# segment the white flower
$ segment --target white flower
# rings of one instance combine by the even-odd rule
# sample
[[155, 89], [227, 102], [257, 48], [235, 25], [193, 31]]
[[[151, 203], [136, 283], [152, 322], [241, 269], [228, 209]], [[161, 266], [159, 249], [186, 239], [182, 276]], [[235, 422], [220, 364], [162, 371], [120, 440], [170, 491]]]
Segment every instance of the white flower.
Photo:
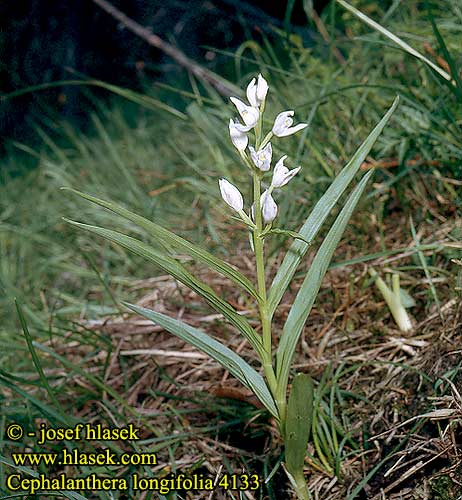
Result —
[[232, 143], [239, 151], [243, 151], [246, 149], [248, 142], [248, 138], [245, 132], [246, 132], [250, 129], [230, 119], [229, 124], [229, 131]]
[[269, 88], [267, 81], [265, 80], [261, 74], [258, 75], [257, 86], [257, 90], [256, 94], [257, 98], [258, 101], [263, 102], [266, 98], [267, 93]]
[[235, 186], [225, 179], [220, 179], [219, 184], [221, 195], [224, 201], [232, 208], [236, 211], [240, 211], [243, 210], [243, 198], [240, 192]]
[[261, 196], [260, 201], [263, 219], [264, 223], [267, 224], [271, 223], [277, 216], [278, 208], [270, 192], [267, 189]]
[[265, 99], [268, 91], [268, 85], [265, 79], [259, 73], [257, 81], [254, 77], [249, 84], [246, 92], [247, 98], [252, 107], [256, 107], [260, 106]]
[[264, 172], [269, 171], [272, 158], [272, 147], [270, 142], [264, 148], [257, 151], [252, 147], [249, 147], [250, 155], [256, 167]]
[[294, 115], [294, 111], [286, 111], [279, 113], [275, 120], [272, 130], [273, 134], [279, 137], [283, 137], [291, 135], [303, 129], [308, 126], [306, 123], [301, 123], [293, 127], [292, 128], [293, 121], [292, 116]]
[[271, 184], [275, 188], [279, 188], [285, 185], [300, 171], [301, 167], [296, 168], [291, 170], [284, 166], [284, 160], [288, 157], [285, 154], [277, 163], [275, 167]]
[[246, 104], [237, 98], [233, 97], [230, 97], [231, 102], [235, 105], [240, 115], [246, 126], [251, 128], [255, 126], [258, 121], [259, 117], [259, 110], [255, 107], [246, 105]]

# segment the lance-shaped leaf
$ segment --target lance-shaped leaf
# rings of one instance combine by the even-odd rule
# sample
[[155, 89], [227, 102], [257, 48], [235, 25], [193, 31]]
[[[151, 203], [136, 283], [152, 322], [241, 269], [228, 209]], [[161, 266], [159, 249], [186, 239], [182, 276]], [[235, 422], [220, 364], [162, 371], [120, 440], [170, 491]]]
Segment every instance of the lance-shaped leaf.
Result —
[[299, 373], [294, 378], [288, 402], [285, 429], [285, 455], [287, 468], [294, 477], [303, 472], [304, 461], [310, 434], [312, 422], [313, 408], [313, 399], [314, 389], [313, 382], [310, 376], [303, 373]]
[[71, 188], [61, 188], [70, 191], [87, 200], [109, 210], [143, 228], [162, 247], [166, 244], [175, 249], [185, 253], [195, 259], [207, 265], [219, 273], [233, 281], [236, 284], [240, 286], [257, 299], [259, 299], [258, 293], [250, 280], [237, 270], [222, 260], [196, 245], [157, 224], [122, 207], [112, 202], [105, 201], [90, 195]]
[[391, 107], [356, 152], [350, 161], [342, 170], [315, 206], [304, 224], [298, 232], [305, 241], [298, 239], [292, 243], [286, 255], [273, 280], [268, 299], [268, 312], [272, 316], [286, 290], [289, 285], [298, 266], [310, 245], [306, 242], [311, 242], [315, 237], [334, 206], [352, 180], [369, 153], [372, 147], [396, 108], [399, 100], [398, 96]]
[[263, 351], [261, 341], [258, 335], [245, 318], [237, 313], [231, 305], [222, 299], [214, 292], [212, 288], [198, 279], [193, 275], [176, 260], [156, 249], [136, 239], [115, 231], [95, 226], [80, 223], [65, 219], [69, 223], [105, 238], [154, 263], [185, 285], [205, 299], [207, 303], [220, 313], [246, 337], [249, 342], [261, 357]]
[[351, 194], [319, 248], [293, 304], [285, 323], [277, 354], [277, 368], [278, 394], [285, 394], [286, 390], [290, 367], [297, 343], [320, 288], [322, 280], [328, 268], [334, 252], [343, 234], [347, 224], [373, 171], [370, 171], [365, 175]]
[[124, 302], [127, 307], [139, 314], [159, 325], [169, 332], [185, 341], [211, 357], [238, 379], [243, 385], [252, 391], [270, 413], [278, 419], [278, 413], [273, 398], [262, 376], [257, 373], [253, 368], [238, 355], [230, 349], [201, 331], [182, 322], [169, 317], [161, 313]]

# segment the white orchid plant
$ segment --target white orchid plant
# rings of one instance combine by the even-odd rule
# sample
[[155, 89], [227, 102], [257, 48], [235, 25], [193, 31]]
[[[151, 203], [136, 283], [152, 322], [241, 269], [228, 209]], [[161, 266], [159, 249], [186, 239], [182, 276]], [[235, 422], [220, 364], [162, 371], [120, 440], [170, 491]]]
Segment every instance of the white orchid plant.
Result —
[[[295, 232], [284, 229], [273, 229], [272, 225], [278, 214], [278, 208], [272, 192], [287, 185], [301, 168], [288, 169], [284, 164], [288, 155], [282, 156], [275, 164], [268, 187], [262, 192], [263, 177], [271, 171], [273, 149], [270, 141], [292, 135], [308, 126], [304, 123], [293, 125], [294, 111], [285, 111], [278, 114], [270, 131], [263, 137], [263, 119], [269, 86], [261, 74], [248, 84], [246, 93], [248, 104], [237, 98], [231, 97], [243, 123], [238, 120], [229, 120], [230, 138], [252, 179], [252, 201], [246, 213], [243, 197], [238, 188], [225, 179], [218, 181], [221, 195], [226, 204], [236, 212], [249, 234], [256, 270], [255, 282], [223, 260], [156, 223], [131, 212], [119, 205], [71, 189], [74, 193], [128, 220], [145, 230], [152, 237], [152, 245], [113, 230], [72, 221], [68, 222], [117, 244], [155, 264], [197, 293], [243, 335], [255, 352], [261, 364], [261, 373], [224, 344], [199, 329], [156, 311], [125, 303], [129, 309], [145, 317], [210, 356], [253, 392], [276, 421], [285, 445], [285, 469], [298, 498], [305, 500], [310, 498], [304, 471], [305, 459], [311, 426], [314, 384], [307, 374], [295, 374], [288, 392], [292, 364], [297, 344], [337, 245], [372, 173], [366, 173], [349, 195], [320, 245], [308, 271], [298, 290], [282, 330], [273, 336], [272, 321], [282, 297], [288, 288], [300, 263], [329, 215], [355, 177], [369, 152], [397, 105], [397, 98], [389, 110], [362, 144], [348, 164], [344, 167], [312, 210], [304, 224]], [[257, 329], [228, 302], [186, 268], [176, 256], [180, 252], [223, 275], [254, 299], [262, 329]], [[264, 240], [275, 232], [284, 232], [294, 238], [270, 284], [268, 278], [269, 270], [265, 268]], [[249, 147], [249, 134], [254, 140], [254, 145]]]

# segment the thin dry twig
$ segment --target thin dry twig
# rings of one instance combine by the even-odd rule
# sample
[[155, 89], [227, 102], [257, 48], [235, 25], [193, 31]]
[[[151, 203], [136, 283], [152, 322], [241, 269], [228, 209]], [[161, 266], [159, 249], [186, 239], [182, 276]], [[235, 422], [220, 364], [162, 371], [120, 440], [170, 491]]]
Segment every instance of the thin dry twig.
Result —
[[106, 0], [92, 0], [96, 4], [131, 31], [144, 40], [150, 45], [162, 51], [173, 59], [181, 66], [185, 68], [199, 79], [205, 81], [216, 89], [221, 94], [226, 97], [232, 95], [241, 94], [240, 90], [215, 73], [204, 67], [187, 57], [184, 53], [155, 34], [148, 28], [141, 25], [126, 15], [112, 4]]

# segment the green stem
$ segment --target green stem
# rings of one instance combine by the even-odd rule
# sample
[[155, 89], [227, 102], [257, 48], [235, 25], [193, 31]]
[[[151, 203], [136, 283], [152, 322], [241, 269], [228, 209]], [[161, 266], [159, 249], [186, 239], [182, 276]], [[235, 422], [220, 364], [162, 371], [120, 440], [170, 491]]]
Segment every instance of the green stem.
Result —
[[252, 220], [250, 218], [244, 211], [245, 210], [240, 210], [238, 213], [241, 218], [244, 222], [246, 224], [252, 229], [255, 229], [256, 227]]
[[259, 305], [260, 318], [262, 326], [262, 334], [264, 353], [263, 365], [264, 373], [273, 396], [276, 394], [277, 387], [277, 383], [272, 362], [271, 318], [267, 309], [267, 298], [265, 274], [264, 261], [263, 239], [259, 237], [263, 230], [263, 225], [260, 201], [261, 189], [261, 182], [259, 172], [254, 172], [253, 179], [253, 191], [255, 207], [255, 227], [253, 233], [254, 248], [256, 261], [257, 279], [257, 290], [260, 298]]
[[[256, 263], [257, 279], [257, 290], [260, 298], [258, 302], [261, 324], [262, 324], [263, 356], [262, 362], [265, 377], [272, 395], [276, 400], [277, 389], [278, 385], [273, 365], [272, 356], [271, 314], [269, 314], [267, 304], [267, 296], [264, 261], [264, 241], [261, 237], [263, 230], [263, 224], [260, 199], [261, 193], [261, 182], [262, 172], [253, 169], [253, 194], [255, 209], [255, 226], [253, 229], [253, 240]], [[262, 119], [265, 103], [262, 103], [260, 110], [260, 115], [257, 123], [255, 127], [255, 150], [258, 151], [261, 147], [262, 129], [263, 121]], [[279, 424], [282, 430], [284, 428], [285, 412], [285, 398], [284, 398], [282, 407], [278, 409], [280, 417]], [[263, 142], [271, 137], [268, 133]], [[243, 158], [248, 161], [247, 157]]]
[[265, 137], [262, 142], [261, 141], [260, 148], [261, 148], [265, 147], [269, 141], [270, 141], [273, 136], [273, 134], [271, 130]]
[[255, 169], [253, 165], [249, 159], [245, 151], [240, 151], [240, 155], [243, 161], [247, 167], [248, 167], [251, 172], [254, 172]]
[[412, 322], [401, 300], [399, 275], [395, 273], [392, 276], [392, 288], [390, 289], [384, 281], [373, 268], [369, 268], [369, 273], [375, 280], [375, 284], [381, 293], [387, 304], [394, 319], [401, 330], [406, 332], [412, 329]]
[[281, 378], [277, 378], [277, 389], [275, 393], [275, 398], [276, 404], [278, 409], [282, 427], [283, 430], [285, 428], [285, 424], [287, 405], [287, 399], [286, 399], [288, 380], [281, 380]]
[[296, 493], [299, 500], [311, 500], [311, 496], [308, 489], [304, 476], [303, 471], [302, 472], [293, 477], [295, 482], [294, 487]]
[[[262, 239], [258, 237], [262, 231], [262, 217], [260, 200], [261, 192], [261, 183], [260, 178], [257, 172], [254, 172], [253, 179], [253, 190], [255, 209], [255, 221], [256, 227], [254, 231], [254, 245], [257, 273], [257, 287], [261, 300], [260, 305], [260, 312], [261, 314], [266, 307], [266, 303], [267, 299], [266, 294], [266, 288], [264, 264], [263, 241]], [[262, 324], [263, 322], [263, 316], [262, 319]]]
[[264, 241], [259, 237], [262, 232], [262, 225], [263, 225], [260, 201], [261, 189], [261, 183], [259, 174], [256, 171], [253, 176], [254, 186], [255, 220], [256, 227], [254, 231], [254, 246], [256, 262], [257, 278], [257, 288], [260, 298], [259, 305], [260, 317], [262, 325], [263, 345], [266, 356], [266, 365], [270, 360], [271, 366], [271, 354], [272, 350], [271, 333], [271, 319], [268, 314], [267, 309], [267, 299], [264, 260], [264, 252], [263, 247]]
[[276, 398], [276, 405], [278, 409], [280, 420], [280, 424], [282, 433], [286, 432], [285, 431], [285, 423], [287, 408], [287, 403], [285, 397], [281, 398]]
[[262, 132], [263, 120], [264, 102], [260, 108], [260, 112], [259, 117], [257, 123], [255, 127], [255, 149], [257, 152], [260, 148]]

